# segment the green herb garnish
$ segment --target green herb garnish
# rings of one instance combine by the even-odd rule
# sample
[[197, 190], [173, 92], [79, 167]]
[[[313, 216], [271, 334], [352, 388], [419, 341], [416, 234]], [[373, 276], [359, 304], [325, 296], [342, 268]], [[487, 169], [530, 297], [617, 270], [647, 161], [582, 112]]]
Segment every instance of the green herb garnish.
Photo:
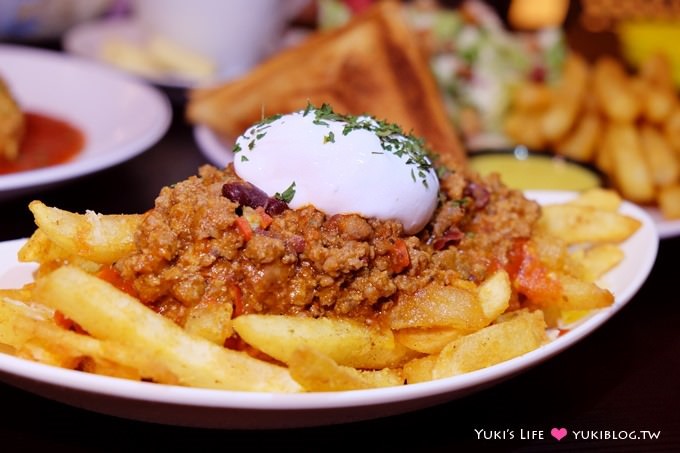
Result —
[[288, 203], [292, 200], [295, 194], [295, 187], [296, 185], [294, 181], [293, 181], [289, 187], [281, 193], [277, 192], [276, 194], [275, 192], [274, 198], [285, 202]]
[[[428, 187], [427, 178], [428, 171], [433, 168], [428, 152], [422, 139], [416, 137], [411, 133], [405, 133], [400, 126], [368, 116], [341, 115], [334, 112], [330, 105], [325, 103], [317, 109], [309, 101], [303, 113], [304, 117], [313, 112], [314, 116], [313, 124], [328, 126], [329, 121], [345, 123], [341, 134], [346, 135], [355, 130], [365, 130], [375, 133], [378, 137], [384, 151], [390, 152], [399, 157], [407, 156], [406, 164], [415, 166], [417, 170], [412, 172], [414, 180], [419, 177], [426, 188]], [[324, 138], [324, 143], [335, 140], [332, 132]]]

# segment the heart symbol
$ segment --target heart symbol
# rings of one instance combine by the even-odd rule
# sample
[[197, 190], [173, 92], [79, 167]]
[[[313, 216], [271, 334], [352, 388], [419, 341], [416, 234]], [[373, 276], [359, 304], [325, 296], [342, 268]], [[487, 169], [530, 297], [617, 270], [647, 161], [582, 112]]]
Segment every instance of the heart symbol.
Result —
[[562, 427], [563, 428], [552, 428], [551, 431], [551, 435], [558, 441], [559, 441], [566, 436], [568, 432], [566, 428]]

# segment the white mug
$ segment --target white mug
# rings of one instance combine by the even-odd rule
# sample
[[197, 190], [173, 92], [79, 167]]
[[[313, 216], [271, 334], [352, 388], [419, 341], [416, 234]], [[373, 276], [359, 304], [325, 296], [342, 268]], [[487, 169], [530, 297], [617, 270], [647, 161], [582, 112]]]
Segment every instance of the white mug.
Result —
[[221, 78], [228, 78], [242, 74], [275, 49], [281, 38], [289, 21], [307, 4], [309, 0], [136, 0], [133, 4], [134, 14], [146, 32], [161, 36], [184, 48], [211, 59], [216, 63]]

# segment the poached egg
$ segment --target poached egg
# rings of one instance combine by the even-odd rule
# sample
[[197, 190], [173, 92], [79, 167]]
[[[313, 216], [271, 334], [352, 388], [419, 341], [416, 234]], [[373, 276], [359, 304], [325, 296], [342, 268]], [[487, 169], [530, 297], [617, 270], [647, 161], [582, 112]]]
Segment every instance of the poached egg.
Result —
[[362, 216], [402, 222], [405, 234], [415, 234], [428, 223], [438, 203], [439, 180], [420, 140], [403, 133], [398, 126], [380, 121], [368, 116], [346, 116], [335, 114], [327, 105], [317, 108], [310, 105], [304, 110], [288, 114], [271, 117], [251, 127], [237, 139], [234, 149], [234, 168], [238, 176], [256, 186], [272, 197], [284, 199], [292, 210], [310, 205], [330, 216], [337, 214], [358, 214]]

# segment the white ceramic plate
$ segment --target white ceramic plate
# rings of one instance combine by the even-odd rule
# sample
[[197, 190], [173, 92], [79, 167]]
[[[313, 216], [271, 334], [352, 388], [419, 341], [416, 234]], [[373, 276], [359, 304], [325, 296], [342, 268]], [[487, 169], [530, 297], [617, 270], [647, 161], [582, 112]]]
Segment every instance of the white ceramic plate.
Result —
[[[88, 374], [39, 364], [0, 353], [0, 379], [48, 398], [91, 410], [123, 417], [161, 423], [217, 428], [258, 429], [311, 426], [363, 420], [401, 413], [443, 403], [482, 389], [522, 372], [557, 354], [582, 339], [605, 322], [628, 302], [646, 279], [654, 263], [658, 245], [658, 236], [652, 221], [644, 211], [627, 202], [623, 207], [624, 212], [641, 220], [643, 224], [640, 230], [623, 245], [626, 257], [621, 265], [606, 276], [602, 283], [616, 293], [615, 305], [593, 315], [567, 333], [535, 351], [489, 368], [446, 379], [397, 387], [332, 393], [280, 394], [237, 392], [187, 388], [130, 381]], [[17, 263], [16, 253], [23, 240], [0, 243], [0, 288], [16, 287], [30, 280], [33, 265]], [[562, 192], [528, 192], [528, 196], [542, 203], [560, 202], [569, 199], [573, 194]]]
[[[64, 50], [75, 55], [98, 61], [103, 62], [102, 49], [105, 43], [114, 39], [130, 44], [143, 45], [150, 38], [138, 21], [132, 18], [115, 18], [117, 19], [96, 20], [79, 24], [68, 30], [61, 39]], [[156, 77], [136, 75], [161, 87], [175, 89], [189, 89], [199, 85], [196, 80], [169, 74], [160, 74]], [[301, 29], [290, 29], [285, 33], [280, 42], [276, 43], [276, 48], [281, 49], [298, 43], [304, 39], [308, 32]], [[250, 69], [242, 66], [231, 73], [217, 75], [216, 80], [203, 80], [200, 84], [205, 85], [234, 78]]]
[[223, 168], [229, 163], [233, 161], [233, 154], [232, 150], [234, 145], [235, 140], [229, 140], [223, 137], [218, 136], [215, 132], [208, 127], [203, 125], [198, 125], [193, 128], [194, 137], [199, 149], [209, 162], [219, 168]]
[[[103, 62], [102, 49], [105, 43], [112, 39], [117, 39], [127, 43], [142, 44], [148, 40], [148, 36], [135, 20], [124, 18], [101, 20], [81, 23], [68, 30], [63, 36], [62, 43], [65, 51], [81, 57]], [[178, 77], [162, 75], [155, 77], [149, 77], [138, 75], [157, 85], [170, 88], [188, 88], [195, 85], [195, 81]]]
[[100, 170], [122, 162], [139, 154], [151, 147], [168, 129], [172, 115], [170, 105], [166, 97], [155, 88], [111, 69], [82, 59], [56, 52], [20, 46], [0, 45], [0, 75], [8, 84], [14, 96], [23, 110], [46, 114], [69, 122], [78, 128], [85, 136], [84, 149], [71, 161], [58, 165], [29, 171], [0, 175], [0, 198], [4, 198]]

